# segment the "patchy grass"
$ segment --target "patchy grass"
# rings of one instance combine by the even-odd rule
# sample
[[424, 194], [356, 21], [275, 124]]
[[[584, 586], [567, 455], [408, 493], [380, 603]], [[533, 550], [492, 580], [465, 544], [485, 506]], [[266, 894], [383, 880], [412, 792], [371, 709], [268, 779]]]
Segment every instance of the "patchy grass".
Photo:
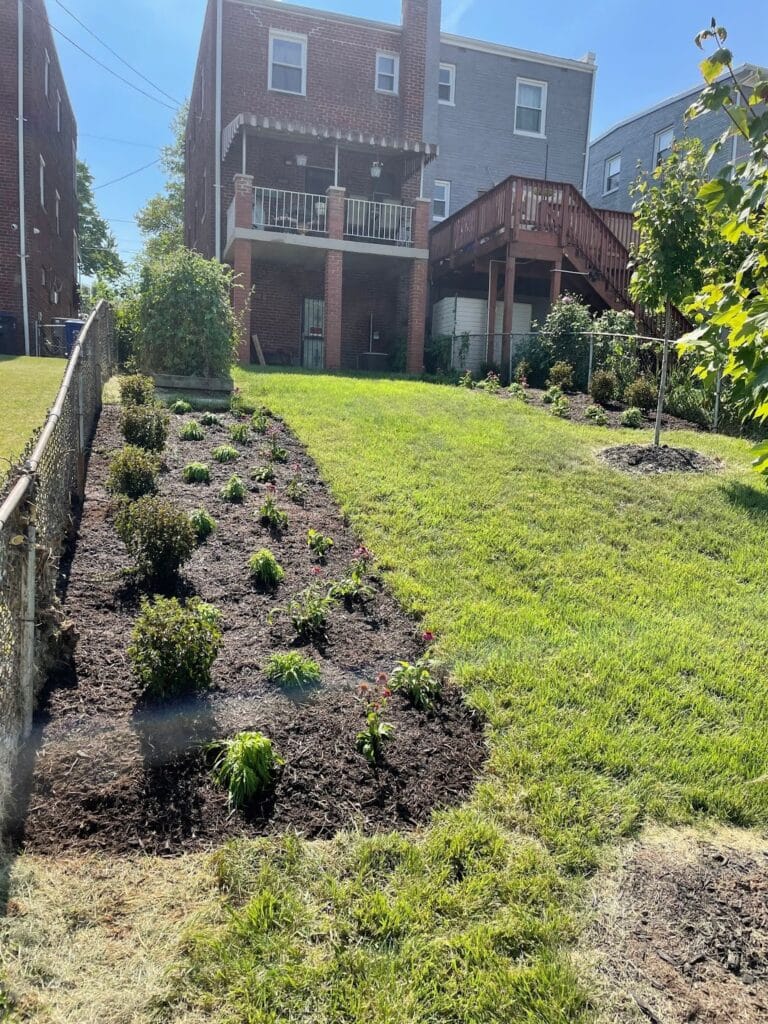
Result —
[[[471, 701], [489, 717], [490, 761], [470, 806], [444, 815], [421, 837], [342, 838], [330, 846], [305, 846], [291, 839], [235, 844], [218, 855], [218, 869], [225, 896], [220, 912], [191, 936], [184, 976], [185, 998], [231, 1018], [255, 1021], [489, 1022], [579, 1021], [591, 1012], [561, 950], [574, 934], [567, 911], [582, 881], [596, 866], [603, 846], [635, 833], [643, 821], [692, 822], [706, 818], [748, 827], [768, 824], [768, 744], [764, 692], [764, 648], [759, 626], [768, 613], [762, 566], [768, 533], [768, 497], [748, 471], [749, 449], [739, 440], [675, 433], [675, 441], [725, 460], [723, 473], [638, 479], [601, 466], [594, 454], [618, 433], [556, 420], [541, 411], [463, 391], [406, 382], [244, 371], [237, 380], [248, 399], [271, 406], [302, 437], [363, 538], [379, 558], [397, 595], [439, 636], [439, 653], [451, 662]], [[618, 439], [645, 442], [647, 435], [626, 431]]]
[[48, 410], [54, 401], [61, 382], [66, 364], [63, 359], [4, 356], [0, 356], [0, 393], [3, 397], [3, 410], [0, 419], [0, 482], [9, 470], [8, 461], [13, 461], [23, 450], [35, 430], [43, 425]]

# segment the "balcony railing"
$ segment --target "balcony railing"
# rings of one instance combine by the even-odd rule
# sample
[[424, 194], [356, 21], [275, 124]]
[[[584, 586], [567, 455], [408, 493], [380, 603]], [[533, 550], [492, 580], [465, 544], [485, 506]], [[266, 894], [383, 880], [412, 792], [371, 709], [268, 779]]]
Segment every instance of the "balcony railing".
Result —
[[327, 233], [327, 197], [323, 195], [311, 194], [268, 188], [256, 187], [254, 197], [254, 227], [262, 230], [324, 235]]
[[413, 220], [414, 208], [394, 203], [375, 202], [363, 199], [349, 198], [345, 200], [345, 238], [409, 247], [413, 245]]

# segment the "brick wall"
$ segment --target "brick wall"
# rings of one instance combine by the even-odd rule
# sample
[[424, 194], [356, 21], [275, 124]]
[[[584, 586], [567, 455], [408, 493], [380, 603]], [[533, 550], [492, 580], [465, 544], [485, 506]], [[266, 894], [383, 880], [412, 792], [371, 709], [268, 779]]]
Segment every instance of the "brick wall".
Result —
[[[215, 226], [216, 206], [215, 183], [215, 105], [216, 69], [215, 52], [216, 0], [209, 0], [205, 15], [200, 48], [190, 98], [190, 107], [186, 133], [185, 241], [188, 246], [195, 248], [209, 258], [215, 256]], [[232, 176], [241, 169], [237, 165], [229, 176], [229, 200], [233, 197]]]

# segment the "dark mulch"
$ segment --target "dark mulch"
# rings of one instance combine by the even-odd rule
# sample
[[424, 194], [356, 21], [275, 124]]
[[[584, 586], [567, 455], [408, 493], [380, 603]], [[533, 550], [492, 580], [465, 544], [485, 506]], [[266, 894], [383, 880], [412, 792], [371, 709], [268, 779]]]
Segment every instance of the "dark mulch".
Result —
[[[586, 409], [596, 404], [589, 394], [578, 392], [566, 394], [570, 407], [570, 421], [594, 426], [594, 422], [585, 415]], [[701, 425], [672, 415], [665, 412], [662, 418], [663, 431], [676, 430], [699, 431], [703, 430]], [[606, 427], [621, 428], [621, 416], [628, 406], [617, 403], [610, 403], [602, 407], [608, 421]], [[526, 392], [530, 405], [551, 411], [551, 405], [544, 401], [545, 390], [527, 387]], [[645, 428], [654, 427], [656, 413], [655, 409], [643, 414]], [[509, 399], [509, 392], [503, 391], [499, 393]]]
[[722, 467], [718, 460], [706, 456], [692, 449], [671, 447], [666, 445], [619, 445], [602, 450], [599, 454], [601, 459], [613, 468], [629, 472], [644, 474], [656, 474], [674, 472], [686, 472], [703, 473], [715, 471]]
[[[181, 595], [196, 594], [217, 606], [224, 616], [224, 644], [214, 671], [214, 689], [203, 698], [168, 705], [144, 707], [125, 652], [142, 594], [126, 575], [129, 557], [114, 531], [115, 506], [104, 487], [110, 453], [121, 446], [117, 408], [105, 408], [94, 440], [86, 496], [71, 562], [62, 570], [62, 606], [75, 631], [74, 655], [54, 672], [37, 717], [32, 775], [20, 797], [19, 841], [28, 849], [43, 853], [72, 848], [173, 854], [208, 847], [228, 837], [295, 829], [309, 837], [329, 837], [340, 828], [356, 826], [375, 831], [425, 823], [434, 807], [459, 803], [471, 787], [485, 757], [483, 726], [452, 687], [435, 713], [420, 713], [395, 694], [385, 714], [396, 730], [381, 764], [375, 771], [355, 749], [355, 737], [363, 722], [364, 706], [356, 688], [402, 659], [415, 660], [423, 650], [420, 626], [405, 615], [381, 582], [374, 580], [375, 596], [366, 609], [333, 608], [326, 641], [319, 650], [306, 650], [322, 664], [322, 685], [313, 692], [289, 694], [266, 682], [263, 669], [269, 654], [293, 647], [290, 624], [267, 621], [270, 610], [317, 580], [305, 537], [310, 526], [335, 539], [320, 582], [339, 578], [350, 564], [358, 541], [344, 521], [311, 460], [295, 438], [280, 424], [280, 442], [289, 452], [288, 464], [277, 466], [278, 503], [291, 519], [283, 537], [271, 536], [256, 519], [265, 488], [250, 482], [250, 468], [265, 464], [265, 440], [254, 434], [235, 465], [219, 465], [209, 457], [213, 448], [228, 441], [229, 414], [199, 442], [180, 442], [179, 430], [188, 417], [173, 417], [160, 492], [188, 511], [204, 505], [218, 522], [218, 531], [196, 553], [175, 590]], [[287, 764], [272, 794], [245, 814], [229, 812], [225, 795], [210, 783], [206, 742], [255, 728], [270, 736]], [[253, 588], [246, 567], [251, 552], [269, 546], [286, 570], [286, 581], [273, 596]], [[221, 501], [219, 490], [234, 471], [251, 487], [243, 506]], [[191, 460], [208, 462], [213, 482], [209, 487], [183, 484], [180, 469]], [[297, 467], [308, 491], [304, 506], [289, 501], [283, 489]]]

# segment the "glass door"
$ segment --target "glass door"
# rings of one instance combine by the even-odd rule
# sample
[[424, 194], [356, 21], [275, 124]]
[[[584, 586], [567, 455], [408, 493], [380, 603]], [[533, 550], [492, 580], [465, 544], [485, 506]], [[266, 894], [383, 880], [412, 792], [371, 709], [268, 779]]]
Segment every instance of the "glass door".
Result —
[[324, 323], [325, 303], [324, 299], [310, 298], [305, 298], [303, 305], [302, 332], [302, 364], [305, 368], [314, 369], [324, 369]]

